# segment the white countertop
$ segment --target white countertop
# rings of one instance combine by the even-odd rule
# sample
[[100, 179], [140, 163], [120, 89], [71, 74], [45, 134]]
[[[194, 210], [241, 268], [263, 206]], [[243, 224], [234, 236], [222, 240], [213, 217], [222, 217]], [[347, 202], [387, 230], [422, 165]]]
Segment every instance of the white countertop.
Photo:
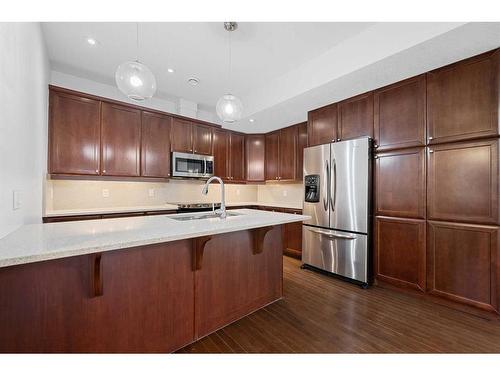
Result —
[[[83, 209], [48, 210], [44, 213], [44, 217], [72, 216], [85, 215], [114, 214], [136, 212], [138, 212], [172, 210], [177, 210], [177, 205], [171, 204], [162, 204], [164, 205], [142, 206], [114, 207]], [[233, 202], [225, 204], [227, 207], [238, 206], [265, 206], [281, 208], [296, 209], [302, 209], [302, 204], [279, 203], [259, 202]]]
[[229, 217], [224, 220], [217, 218], [187, 221], [176, 221], [170, 217], [175, 216], [185, 216], [190, 214], [144, 216], [112, 219], [25, 225], [0, 240], [0, 267], [4, 267], [47, 260], [120, 249], [151, 244], [244, 230], [272, 225], [278, 225], [311, 219], [308, 216], [247, 209], [229, 210], [243, 215]]

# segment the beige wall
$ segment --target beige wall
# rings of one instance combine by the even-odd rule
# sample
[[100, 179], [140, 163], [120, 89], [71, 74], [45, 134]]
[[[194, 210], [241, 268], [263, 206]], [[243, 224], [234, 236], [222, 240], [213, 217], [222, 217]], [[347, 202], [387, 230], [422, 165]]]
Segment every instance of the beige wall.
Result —
[[[159, 205], [166, 203], [185, 202], [218, 202], [220, 198], [220, 190], [219, 185], [215, 183], [211, 185], [207, 196], [200, 194], [204, 183], [201, 181], [171, 180], [167, 182], [109, 181], [75, 180], [51, 180], [47, 179], [45, 189], [45, 203], [46, 211], [59, 210], [104, 208], [138, 206]], [[294, 184], [240, 185], [226, 184], [226, 199], [227, 203], [250, 202], [258, 202], [264, 204], [288, 204], [301, 206], [302, 198], [302, 184]], [[106, 188], [110, 196], [104, 198], [103, 193]], [[153, 195], [150, 197], [150, 189]]]

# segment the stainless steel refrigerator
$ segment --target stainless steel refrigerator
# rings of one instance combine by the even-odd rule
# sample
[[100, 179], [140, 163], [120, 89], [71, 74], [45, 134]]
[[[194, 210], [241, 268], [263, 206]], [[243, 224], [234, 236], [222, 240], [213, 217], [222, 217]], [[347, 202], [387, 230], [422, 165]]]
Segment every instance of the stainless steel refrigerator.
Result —
[[304, 194], [303, 213], [312, 217], [303, 224], [303, 247], [302, 262], [307, 265], [352, 279], [365, 286], [369, 283], [370, 259], [371, 173], [371, 156], [372, 140], [366, 137], [357, 139], [310, 147], [304, 149]]

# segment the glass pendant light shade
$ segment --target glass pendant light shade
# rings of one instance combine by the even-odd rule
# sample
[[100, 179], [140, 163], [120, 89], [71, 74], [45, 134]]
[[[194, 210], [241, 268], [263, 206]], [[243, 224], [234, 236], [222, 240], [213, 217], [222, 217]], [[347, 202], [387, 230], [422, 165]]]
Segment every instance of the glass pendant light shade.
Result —
[[156, 80], [150, 69], [145, 65], [137, 61], [128, 61], [119, 65], [115, 73], [115, 77], [116, 83], [120, 91], [124, 93], [129, 98], [135, 101], [142, 101], [150, 98], [156, 93]]
[[218, 101], [216, 105], [216, 110], [217, 114], [222, 121], [226, 123], [232, 123], [241, 119], [242, 114], [243, 110], [243, 105], [240, 99], [231, 94], [226, 94], [221, 97]]

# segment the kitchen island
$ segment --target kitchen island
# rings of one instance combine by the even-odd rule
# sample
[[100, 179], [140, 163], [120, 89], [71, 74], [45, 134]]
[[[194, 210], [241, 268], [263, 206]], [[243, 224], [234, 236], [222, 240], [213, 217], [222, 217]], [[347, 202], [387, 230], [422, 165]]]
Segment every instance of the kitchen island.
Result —
[[172, 352], [282, 297], [282, 225], [309, 219], [305, 216], [245, 209], [228, 211], [229, 216], [224, 220], [214, 217], [191, 218], [186, 214], [27, 225], [0, 240], [0, 352]]

